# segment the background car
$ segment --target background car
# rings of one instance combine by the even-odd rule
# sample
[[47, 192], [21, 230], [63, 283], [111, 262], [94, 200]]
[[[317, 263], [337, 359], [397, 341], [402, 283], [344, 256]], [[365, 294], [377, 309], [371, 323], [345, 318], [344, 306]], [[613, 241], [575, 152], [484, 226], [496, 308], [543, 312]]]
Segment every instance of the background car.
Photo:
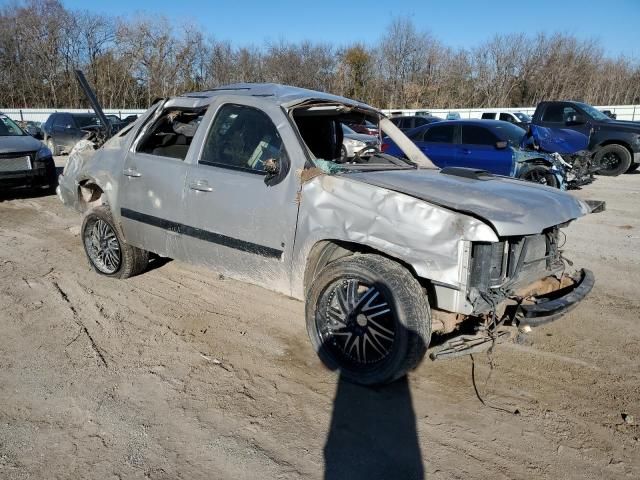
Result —
[[367, 147], [374, 147], [378, 148], [379, 144], [379, 140], [377, 136], [369, 135], [358, 133], [353, 130], [348, 126], [343, 123], [342, 125], [343, 137], [343, 141], [341, 149], [341, 160], [344, 161], [355, 156], [358, 152]]
[[97, 115], [93, 113], [77, 113], [57, 112], [50, 115], [46, 122], [43, 125], [44, 139], [46, 144], [54, 155], [58, 155], [64, 152], [70, 152], [74, 145], [89, 133], [98, 129], [103, 128]]
[[399, 129], [406, 132], [415, 128], [439, 121], [443, 120], [437, 117], [429, 116], [421, 116], [398, 116], [390, 118], [390, 121], [396, 125]]
[[42, 128], [40, 122], [32, 121], [25, 121], [21, 122], [18, 122], [21, 128], [30, 135], [35, 138], [41, 140], [44, 138]]
[[[444, 121], [417, 128], [406, 134], [439, 168], [454, 167], [465, 167], [484, 170], [496, 174], [515, 177], [560, 188], [565, 188], [566, 175], [562, 166], [550, 154], [521, 149], [520, 145], [526, 133], [523, 129], [510, 123], [497, 120], [487, 120], [472, 119], [468, 120]], [[382, 151], [395, 156], [401, 156], [401, 151], [390, 139], [383, 139]]]
[[354, 132], [374, 136], [379, 136], [379, 131], [378, 126], [366, 120], [362, 122], [356, 123], [358, 122], [349, 123], [348, 125]]
[[506, 121], [513, 124], [525, 129], [530, 125], [531, 121], [531, 117], [523, 112], [483, 112], [481, 118], [484, 119], [497, 120]]
[[32, 187], [47, 186], [53, 190], [57, 185], [57, 178], [55, 166], [52, 157], [51, 151], [38, 140], [34, 138], [21, 129], [15, 122], [0, 112], [0, 187], [20, 187], [25, 186]]

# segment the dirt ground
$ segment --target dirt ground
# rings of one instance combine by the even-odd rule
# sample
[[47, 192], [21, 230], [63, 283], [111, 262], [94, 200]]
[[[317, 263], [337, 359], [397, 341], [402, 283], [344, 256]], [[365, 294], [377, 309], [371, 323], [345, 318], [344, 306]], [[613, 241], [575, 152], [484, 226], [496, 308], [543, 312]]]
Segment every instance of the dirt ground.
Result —
[[585, 218], [567, 229], [566, 256], [596, 272], [596, 287], [586, 301], [565, 318], [533, 331], [524, 344], [501, 344], [495, 354], [495, 368], [490, 375], [486, 354], [475, 355], [477, 385], [488, 406], [481, 404], [473, 392], [470, 357], [437, 362], [427, 360], [405, 380], [375, 391], [350, 385], [322, 366], [308, 342], [300, 302], [175, 261], [160, 263], [143, 275], [123, 281], [100, 277], [89, 270], [78, 236], [81, 216], [63, 207], [55, 196], [4, 195], [0, 201], [0, 479], [129, 479], [298, 479], [418, 478], [441, 479], [601, 479], [640, 478], [640, 175], [626, 175], [616, 178], [604, 178], [576, 193], [579, 197], [607, 200], [608, 211]]

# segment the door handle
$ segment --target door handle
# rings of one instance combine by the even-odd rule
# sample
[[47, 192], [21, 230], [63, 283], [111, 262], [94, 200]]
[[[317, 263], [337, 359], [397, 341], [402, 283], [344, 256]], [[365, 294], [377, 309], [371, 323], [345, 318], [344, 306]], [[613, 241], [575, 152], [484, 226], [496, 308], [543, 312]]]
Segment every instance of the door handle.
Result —
[[193, 190], [205, 192], [213, 192], [213, 187], [209, 186], [207, 181], [205, 180], [198, 180], [189, 184], [189, 188]]
[[141, 177], [141, 173], [140, 173], [136, 170], [132, 168], [128, 168], [123, 171], [123, 173], [124, 175], [130, 177]]

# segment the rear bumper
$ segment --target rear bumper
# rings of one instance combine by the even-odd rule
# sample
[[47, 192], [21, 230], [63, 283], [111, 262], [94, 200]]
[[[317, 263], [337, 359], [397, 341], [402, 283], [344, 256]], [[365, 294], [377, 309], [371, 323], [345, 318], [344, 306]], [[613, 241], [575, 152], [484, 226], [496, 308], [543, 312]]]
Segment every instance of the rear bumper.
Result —
[[545, 295], [535, 296], [530, 299], [532, 303], [520, 304], [517, 308], [515, 316], [519, 326], [528, 326], [535, 327], [555, 320], [563, 316], [574, 308], [587, 296], [594, 286], [595, 278], [592, 272], [586, 269], [581, 269], [573, 278], [575, 283], [567, 287], [557, 290]]

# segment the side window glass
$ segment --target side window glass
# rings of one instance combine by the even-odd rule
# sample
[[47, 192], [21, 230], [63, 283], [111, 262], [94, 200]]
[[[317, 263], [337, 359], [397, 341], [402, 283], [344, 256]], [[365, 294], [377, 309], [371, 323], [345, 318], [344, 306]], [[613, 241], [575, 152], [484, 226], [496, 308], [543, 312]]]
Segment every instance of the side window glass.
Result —
[[54, 120], [53, 125], [57, 127], [66, 127], [65, 116], [66, 115], [59, 114], [54, 117]]
[[559, 123], [563, 121], [563, 105], [553, 104], [547, 107], [542, 117], [542, 121]]
[[498, 140], [496, 136], [493, 133], [486, 129], [481, 127], [471, 125], [467, 126], [465, 125], [462, 129], [462, 144], [487, 145], [495, 145]]
[[265, 166], [273, 162], [282, 165], [286, 157], [283, 142], [277, 129], [267, 114], [257, 109], [240, 105], [228, 104], [221, 107], [216, 116], [206, 139], [202, 155], [199, 163], [258, 173], [267, 173]]
[[435, 126], [427, 129], [425, 133], [423, 138], [425, 142], [440, 143], [453, 143], [454, 137], [455, 125], [444, 125], [442, 126]]
[[149, 129], [140, 143], [137, 151], [153, 155], [173, 158], [184, 160], [197, 130], [205, 113], [205, 109], [192, 110], [194, 109], [167, 108]]
[[572, 107], [566, 106], [568, 107], [564, 107], [563, 112], [563, 121], [565, 122], [569, 121], [575, 117], [578, 113], [576, 109]]

